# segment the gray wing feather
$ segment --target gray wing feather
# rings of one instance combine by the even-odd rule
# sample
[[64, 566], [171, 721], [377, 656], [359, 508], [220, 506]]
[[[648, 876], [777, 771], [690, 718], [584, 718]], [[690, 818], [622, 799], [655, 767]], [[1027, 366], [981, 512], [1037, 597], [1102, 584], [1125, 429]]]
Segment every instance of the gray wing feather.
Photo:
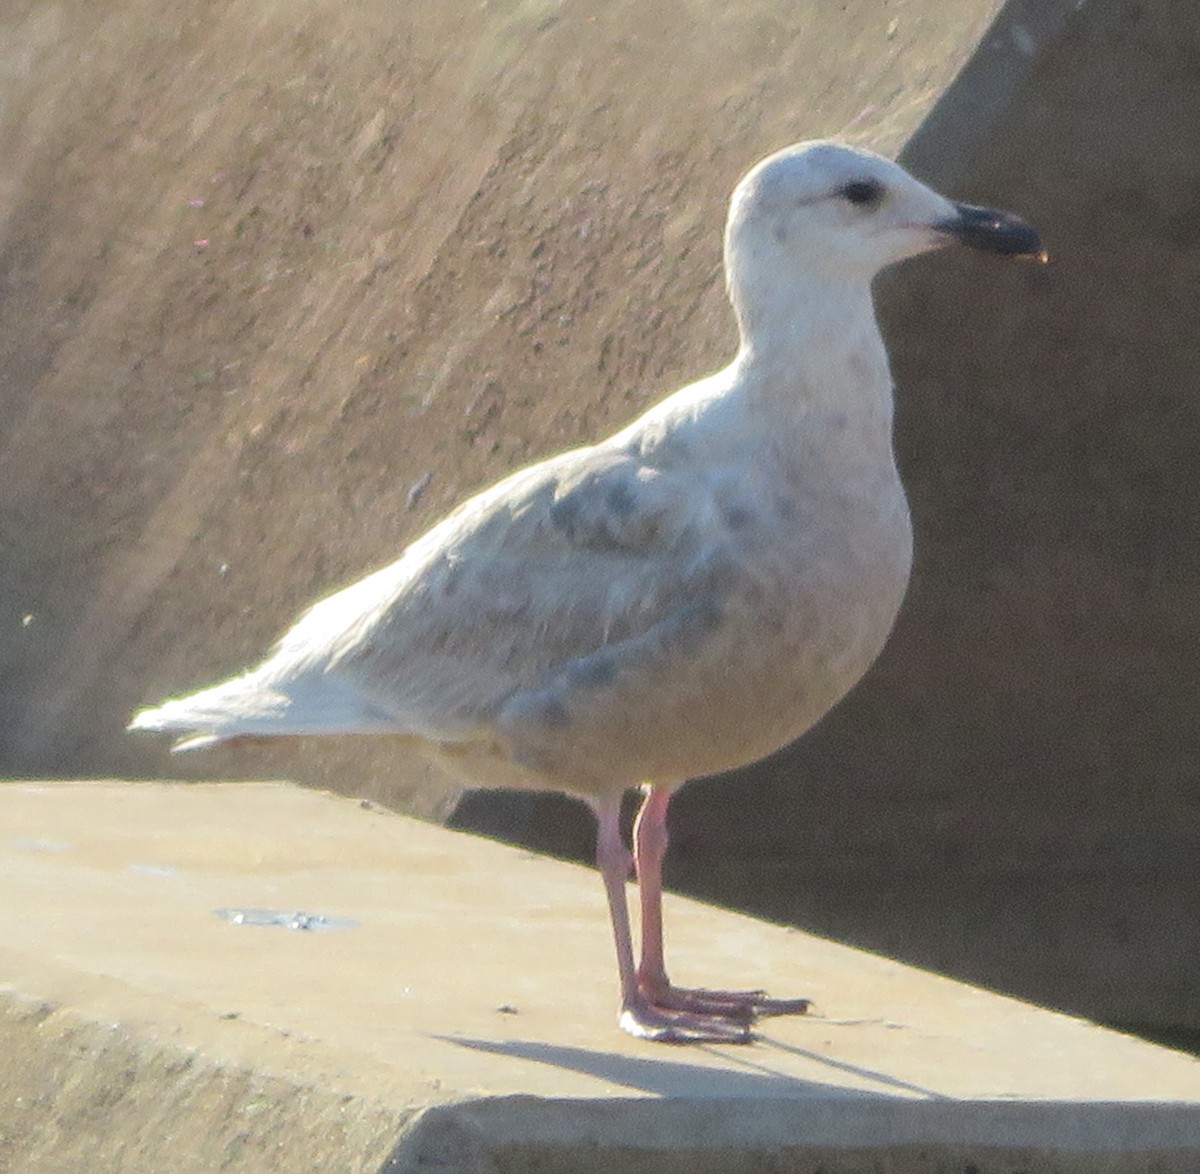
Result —
[[315, 606], [283, 640], [276, 658], [285, 678], [306, 664], [350, 684], [374, 706], [392, 713], [399, 729], [445, 742], [476, 737], [515, 695], [531, 690], [557, 669], [578, 675], [603, 672], [596, 654], [649, 633], [675, 612], [710, 597], [722, 530], [708, 495], [629, 456], [594, 450], [582, 460], [578, 452], [523, 471], [464, 504], [390, 567]]

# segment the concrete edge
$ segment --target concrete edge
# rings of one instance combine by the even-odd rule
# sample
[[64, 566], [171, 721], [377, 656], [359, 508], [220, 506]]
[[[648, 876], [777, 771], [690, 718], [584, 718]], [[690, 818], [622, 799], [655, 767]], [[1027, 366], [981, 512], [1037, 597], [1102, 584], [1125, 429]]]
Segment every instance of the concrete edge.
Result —
[[1148, 1174], [1183, 1174], [1200, 1168], [1200, 1109], [1196, 1105], [1151, 1103], [922, 1101], [882, 1097], [836, 1097], [808, 1100], [560, 1100], [518, 1096], [461, 1102], [425, 1110], [382, 1168], [381, 1174], [407, 1174], [434, 1169], [479, 1174], [511, 1174], [536, 1169], [542, 1174], [610, 1171], [618, 1154], [621, 1170], [663, 1174], [728, 1174], [765, 1168], [759, 1163], [784, 1161], [795, 1174], [869, 1170], [887, 1174], [925, 1174], [935, 1168], [978, 1172], [1018, 1168], [1025, 1174], [1111, 1174], [1144, 1171]]
[[0, 1170], [169, 1169], [177, 1174], [225, 1169], [300, 1171], [377, 1171], [416, 1112], [394, 1108], [320, 1083], [308, 1083], [212, 1059], [199, 1049], [114, 1022], [103, 1022], [11, 988], [0, 992], [0, 1054], [10, 1059], [0, 1067]]
[[1188, 1174], [1200, 1168], [1200, 1105], [1188, 1103], [1114, 1102], [1001, 1102], [922, 1100], [853, 1094], [806, 1099], [481, 1097], [417, 1109], [345, 1091], [337, 1081], [309, 1073], [302, 1080], [229, 1062], [150, 1030], [99, 1019], [11, 988], [0, 993], [0, 1053], [22, 1061], [0, 1066], [0, 1169], [122, 1169], [133, 1154], [141, 1169], [169, 1169], [178, 1174], [225, 1169], [270, 1169], [295, 1174], [333, 1170], [403, 1174], [436, 1171], [466, 1174], [606, 1174], [615, 1169], [636, 1174], [751, 1174], [779, 1161], [796, 1174], [925, 1174], [932, 1169], [991, 1172], [1017, 1168], [1027, 1174]]

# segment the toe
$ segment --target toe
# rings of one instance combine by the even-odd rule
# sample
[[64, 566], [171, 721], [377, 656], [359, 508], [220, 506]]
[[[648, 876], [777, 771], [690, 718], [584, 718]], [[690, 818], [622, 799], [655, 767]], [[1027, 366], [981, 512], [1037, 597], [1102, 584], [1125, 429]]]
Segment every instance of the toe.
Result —
[[653, 1007], [626, 1008], [622, 1010], [619, 1021], [620, 1028], [636, 1038], [657, 1042], [679, 1044], [708, 1042], [713, 1043], [749, 1043], [753, 1038], [748, 1024], [717, 1016], [666, 1010]]

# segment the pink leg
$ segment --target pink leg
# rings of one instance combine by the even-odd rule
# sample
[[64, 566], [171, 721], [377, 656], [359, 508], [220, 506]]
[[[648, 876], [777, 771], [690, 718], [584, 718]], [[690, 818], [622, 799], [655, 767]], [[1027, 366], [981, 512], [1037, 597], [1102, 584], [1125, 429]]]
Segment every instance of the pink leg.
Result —
[[674, 988], [666, 972], [663, 945], [662, 900], [662, 867], [668, 843], [666, 816], [672, 792], [671, 788], [650, 786], [639, 812], [634, 831], [634, 856], [640, 893], [642, 952], [636, 978], [641, 991], [657, 1009], [695, 1012], [748, 1024], [761, 1015], [801, 1014], [808, 1010], [809, 1001], [805, 999], [771, 999], [761, 990], [737, 991]]
[[620, 829], [620, 799], [595, 804], [598, 826], [596, 859], [605, 885], [614, 935], [620, 978], [621, 999], [620, 1026], [635, 1037], [664, 1042], [747, 1042], [750, 1037], [746, 1024], [730, 1022], [727, 1017], [710, 1015], [700, 1012], [656, 1006], [640, 987], [634, 964], [631, 934], [626, 897], [626, 884], [631, 870], [632, 858], [622, 839]]

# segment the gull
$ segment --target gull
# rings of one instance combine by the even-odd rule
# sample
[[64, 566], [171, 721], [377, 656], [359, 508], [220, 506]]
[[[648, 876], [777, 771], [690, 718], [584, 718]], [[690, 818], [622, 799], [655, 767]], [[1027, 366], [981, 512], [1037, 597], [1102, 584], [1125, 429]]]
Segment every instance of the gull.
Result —
[[[261, 664], [225, 682], [135, 714], [129, 729], [182, 733], [175, 749], [193, 749], [241, 737], [356, 733], [399, 735], [415, 741], [471, 785], [560, 790], [588, 802], [598, 821], [596, 858], [607, 894], [620, 980], [619, 1025], [635, 1037], [666, 1042], [746, 1042], [757, 1016], [803, 1013], [808, 1000], [769, 998], [763, 991], [683, 989], [669, 980], [663, 952], [662, 873], [670, 798], [687, 780], [750, 764], [801, 736], [856, 684], [885, 644], [908, 584], [913, 550], [909, 512], [892, 451], [893, 384], [870, 293], [875, 273], [906, 258], [955, 243], [995, 254], [1046, 259], [1035, 229], [1014, 214], [952, 202], [880, 155], [827, 140], [790, 145], [753, 166], [733, 192], [724, 237], [724, 266], [741, 345], [729, 366], [674, 393], [613, 436], [520, 469], [463, 503], [387, 566], [307, 609]], [[619, 823], [622, 795], [639, 786], [644, 794], [628, 850]], [[640, 959], [636, 964], [625, 891], [632, 868], [640, 902]]]

